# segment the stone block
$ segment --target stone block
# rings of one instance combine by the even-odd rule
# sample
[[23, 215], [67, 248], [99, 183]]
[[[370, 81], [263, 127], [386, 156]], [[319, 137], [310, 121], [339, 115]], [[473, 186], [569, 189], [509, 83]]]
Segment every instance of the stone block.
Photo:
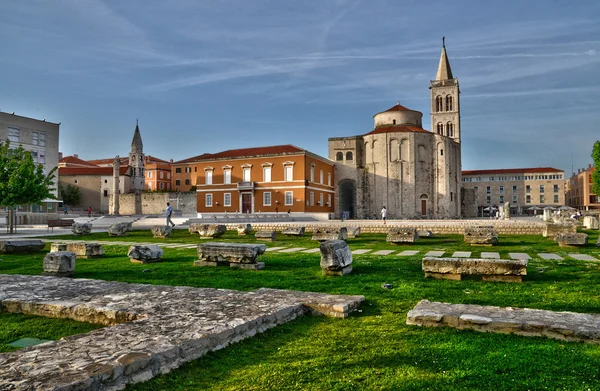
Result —
[[222, 236], [227, 230], [226, 225], [212, 224], [201, 224], [197, 226], [198, 230], [197, 231], [201, 238], [217, 238]]
[[237, 231], [239, 236], [249, 235], [252, 231], [252, 225], [250, 224], [239, 224], [237, 227]]
[[71, 277], [74, 273], [76, 261], [76, 253], [65, 251], [60, 251], [58, 252], [50, 252], [44, 257], [43, 264], [43, 274], [48, 276], [65, 277]]
[[67, 251], [72, 252], [76, 254], [77, 258], [89, 258], [87, 259], [101, 257], [104, 255], [103, 245], [96, 243], [67, 243]]
[[7, 254], [16, 253], [29, 253], [41, 251], [45, 248], [45, 244], [41, 240], [33, 239], [12, 239], [8, 240], [0, 240], [0, 253], [9, 253]]
[[197, 249], [199, 261], [222, 263], [256, 263], [258, 256], [263, 255], [266, 249], [266, 245], [262, 244], [245, 244], [225, 243], [211, 242], [207, 243], [199, 244]]
[[305, 227], [287, 227], [283, 232], [282, 230], [282, 234], [290, 236], [304, 236], [305, 232]]
[[352, 270], [352, 255], [350, 249], [344, 240], [327, 240], [320, 243], [321, 261], [320, 263], [323, 275], [332, 275], [339, 276], [349, 274]]
[[577, 226], [574, 224], [561, 224], [549, 223], [544, 226], [543, 236], [551, 239], [555, 238], [557, 234], [562, 233], [577, 233]]
[[314, 231], [312, 236], [312, 240], [320, 241], [320, 242], [324, 241], [333, 240], [346, 240], [348, 237], [348, 231], [346, 227], [325, 227], [323, 228], [318, 228]]
[[560, 233], [555, 236], [555, 240], [560, 247], [572, 247], [583, 246], [587, 245], [588, 241], [588, 235], [584, 233]]
[[190, 234], [197, 234], [202, 224], [194, 223], [190, 223], [188, 227], [188, 230]]
[[72, 230], [73, 234], [80, 235], [87, 234], [91, 233], [92, 228], [92, 224], [90, 223], [74, 223], [72, 226]]
[[465, 244], [469, 244], [472, 246], [492, 246], [498, 244], [498, 232], [492, 227], [465, 227], [464, 232], [464, 240]]
[[416, 228], [392, 228], [388, 233], [386, 239], [387, 242], [395, 244], [402, 243], [414, 243], [418, 241], [419, 237]]
[[51, 244], [51, 252], [68, 251], [68, 243], [56, 242], [55, 242]]
[[492, 281], [521, 282], [521, 277], [527, 274], [527, 260], [521, 260], [480, 259], [464, 258], [446, 258], [424, 257], [422, 261], [422, 269], [426, 277], [430, 277], [440, 279], [445, 279], [460, 280], [463, 275], [473, 275], [486, 276], [483, 280]]
[[160, 262], [164, 253], [163, 249], [157, 245], [135, 245], [129, 247], [128, 256], [131, 262], [136, 263], [143, 263], [141, 264], [149, 263]]
[[120, 223], [116, 223], [111, 225], [108, 229], [108, 235], [111, 236], [126, 236], [127, 232], [131, 231], [132, 223], [122, 222]]
[[347, 230], [348, 234], [348, 238], [356, 238], [360, 236], [361, 232], [361, 227], [348, 227]]
[[257, 240], [268, 241], [275, 241], [276, 239], [276, 231], [257, 231], [255, 235], [255, 239]]
[[161, 225], [157, 225], [152, 227], [152, 233], [154, 238], [166, 238], [170, 236], [172, 232], [172, 227], [170, 226]]
[[420, 230], [416, 232], [418, 233], [419, 238], [430, 238], [434, 237], [434, 234], [429, 230]]
[[587, 229], [591, 229], [596, 230], [600, 229], [598, 217], [594, 216], [584, 216], [583, 221], [583, 227]]

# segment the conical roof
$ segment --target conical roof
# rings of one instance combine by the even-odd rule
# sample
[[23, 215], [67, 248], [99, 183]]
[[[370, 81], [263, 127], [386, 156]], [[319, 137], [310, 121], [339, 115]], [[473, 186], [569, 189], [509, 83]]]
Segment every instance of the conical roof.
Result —
[[437, 81], [453, 79], [453, 77], [445, 46], [444, 38], [443, 45], [440, 60], [436, 77]]
[[136, 126], [132, 142], [132, 147], [137, 147], [141, 149], [143, 146], [141, 135], [137, 121], [136, 122]]

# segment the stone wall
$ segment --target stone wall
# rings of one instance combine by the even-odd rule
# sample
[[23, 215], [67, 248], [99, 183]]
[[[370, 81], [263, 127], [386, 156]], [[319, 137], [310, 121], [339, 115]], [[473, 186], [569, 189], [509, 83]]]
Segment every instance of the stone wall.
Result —
[[461, 188], [461, 205], [462, 217], [469, 218], [477, 217], [478, 211], [478, 202], [477, 193], [475, 189], [471, 189]]
[[148, 214], [163, 214], [166, 208], [166, 203], [169, 202], [175, 211], [179, 211], [184, 214], [196, 214], [196, 203], [197, 199], [196, 192], [175, 193], [147, 192], [141, 193], [139, 201], [141, 210], [136, 211], [136, 194], [132, 193], [120, 194], [119, 199], [121, 215]]

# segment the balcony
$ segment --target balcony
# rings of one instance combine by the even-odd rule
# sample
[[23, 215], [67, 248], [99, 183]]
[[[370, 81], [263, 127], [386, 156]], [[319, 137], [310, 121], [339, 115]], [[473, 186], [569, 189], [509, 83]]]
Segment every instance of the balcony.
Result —
[[255, 187], [255, 182], [239, 182], [238, 181], [237, 186], [238, 191], [254, 191]]

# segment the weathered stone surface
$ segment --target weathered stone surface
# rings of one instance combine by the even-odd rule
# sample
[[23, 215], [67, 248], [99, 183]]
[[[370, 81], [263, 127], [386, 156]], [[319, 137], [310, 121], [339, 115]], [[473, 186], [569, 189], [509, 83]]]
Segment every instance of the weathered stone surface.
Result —
[[350, 249], [344, 240], [327, 240], [320, 243], [321, 261], [320, 263], [323, 275], [344, 275], [350, 273], [352, 270], [352, 255]]
[[75, 269], [76, 259], [76, 254], [72, 252], [62, 251], [50, 252], [44, 257], [43, 266], [44, 275], [62, 277], [69, 277], [73, 275]]
[[266, 249], [266, 245], [262, 244], [246, 244], [224, 243], [207, 243], [199, 244], [197, 250], [200, 262], [212, 262], [225, 265], [230, 266], [230, 263], [240, 263], [253, 264], [257, 262], [257, 258], [264, 253]]
[[498, 244], [498, 233], [491, 227], [465, 227], [464, 232], [464, 242], [473, 246], [492, 246]]
[[592, 229], [596, 230], [600, 229], [598, 217], [594, 216], [584, 216], [583, 220], [583, 224], [584, 228], [588, 229]]
[[557, 224], [549, 223], [544, 227], [543, 236], [549, 238], [554, 239], [557, 234], [562, 233], [577, 233], [577, 226], [573, 224]]
[[77, 258], [93, 258], [102, 257], [104, 254], [103, 246], [98, 243], [84, 243], [78, 242], [80, 243], [67, 243], [67, 251], [72, 252], [76, 254]]
[[314, 231], [312, 236], [312, 240], [320, 241], [335, 240], [347, 240], [348, 236], [348, 231], [346, 227], [324, 227], [322, 228], [318, 228]]
[[132, 223], [122, 222], [118, 223], [116, 223], [111, 225], [108, 229], [108, 232], [109, 236], [126, 236], [127, 232], [131, 231]]
[[388, 232], [386, 240], [387, 242], [395, 244], [402, 243], [416, 243], [419, 238], [416, 228], [393, 228]]
[[51, 252], [68, 251], [68, 243], [58, 242], [53, 242], [55, 243], [51, 243]]
[[252, 225], [250, 224], [239, 224], [237, 227], [237, 231], [239, 236], [249, 235], [252, 231]]
[[444, 303], [421, 300], [407, 315], [406, 324], [432, 327], [445, 326], [461, 329], [470, 329], [485, 332], [490, 332], [528, 336], [538, 336], [561, 340], [600, 344], [600, 314], [593, 314], [566, 312], [558, 312], [534, 309]]
[[164, 250], [160, 246], [156, 245], [134, 245], [129, 247], [128, 256], [133, 263], [141, 263], [143, 264], [148, 263], [159, 262], [164, 254]]
[[588, 235], [584, 233], [560, 233], [555, 236], [555, 240], [560, 247], [570, 247], [583, 246], [587, 245], [588, 241]]
[[463, 275], [481, 275], [486, 280], [513, 282], [521, 282], [521, 276], [527, 275], [527, 260], [521, 260], [480, 259], [458, 258], [446, 258], [424, 257], [422, 261], [422, 269], [427, 277], [431, 277], [441, 279], [447, 279], [460, 280]]
[[82, 279], [60, 279], [49, 277], [10, 275], [0, 275], [0, 306], [7, 311], [66, 318], [103, 324], [109, 326], [101, 329], [13, 352], [0, 354], [0, 389], [15, 390], [122, 390], [128, 384], [147, 380], [159, 374], [168, 372], [187, 362], [300, 316], [314, 312], [337, 317], [346, 317], [365, 299], [361, 296], [340, 296], [312, 293], [262, 289], [251, 292], [238, 292], [233, 290], [132, 284]]
[[227, 230], [226, 226], [217, 224], [202, 224], [198, 226], [198, 234], [203, 238], [217, 238], [222, 236]]
[[193, 234], [197, 234], [202, 224], [194, 223], [190, 223], [188, 227], [188, 229], [189, 233]]
[[0, 240], [0, 253], [29, 253], [36, 252], [40, 251], [44, 249], [45, 245], [41, 240], [33, 239], [12, 239], [8, 240]]
[[417, 233], [419, 238], [433, 238], [434, 236], [433, 232], [429, 230], [418, 230]]
[[161, 225], [157, 225], [152, 227], [152, 233], [154, 238], [165, 238], [170, 236], [172, 232], [172, 227], [170, 226]]
[[257, 231], [255, 235], [255, 239], [265, 241], [275, 241], [276, 239], [276, 231]]
[[92, 224], [90, 223], [74, 223], [72, 226], [72, 230], [73, 234], [80, 235], [87, 234], [91, 233], [92, 228]]
[[305, 232], [305, 227], [287, 227], [283, 232], [282, 230], [282, 234], [290, 236], [304, 236]]
[[348, 237], [349, 238], [356, 238], [360, 236], [361, 232], [361, 227], [347, 227]]

